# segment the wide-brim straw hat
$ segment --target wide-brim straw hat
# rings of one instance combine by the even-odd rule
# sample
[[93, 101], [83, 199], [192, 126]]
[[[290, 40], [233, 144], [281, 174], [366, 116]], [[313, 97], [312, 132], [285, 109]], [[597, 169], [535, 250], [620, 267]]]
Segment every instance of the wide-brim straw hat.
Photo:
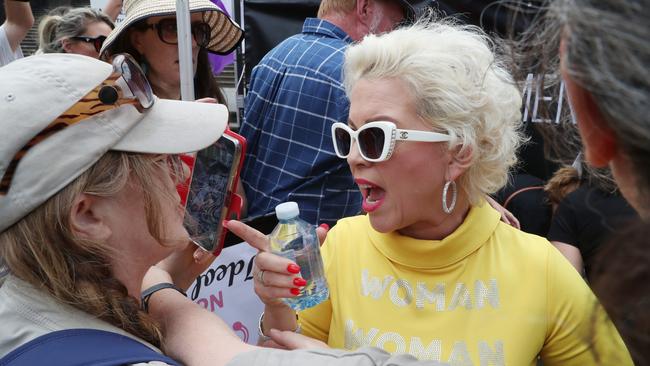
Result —
[[[206, 48], [209, 52], [221, 55], [225, 55], [231, 53], [239, 44], [243, 38], [244, 32], [241, 27], [228, 16], [219, 7], [208, 0], [189, 0], [189, 7], [190, 13], [203, 12], [204, 16], [204, 21], [209, 24], [211, 31], [211, 35], [210, 40]], [[113, 53], [111, 48], [119, 38], [125, 35], [127, 29], [134, 24], [143, 19], [156, 16], [165, 16], [176, 15], [176, 0], [125, 0], [124, 5], [125, 19], [117, 25], [115, 29], [109, 34], [102, 47], [100, 54], [103, 56], [106, 52]]]

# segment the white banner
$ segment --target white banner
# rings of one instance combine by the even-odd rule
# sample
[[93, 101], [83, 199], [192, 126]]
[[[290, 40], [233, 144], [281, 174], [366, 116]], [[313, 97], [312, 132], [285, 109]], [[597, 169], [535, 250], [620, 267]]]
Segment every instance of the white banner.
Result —
[[187, 291], [188, 297], [200, 305], [216, 314], [227, 323], [244, 342], [251, 344], [256, 344], [258, 339], [258, 321], [264, 307], [262, 303], [253, 291], [253, 260], [258, 251], [245, 243], [237, 245], [224, 249], [208, 270], [198, 277], [194, 284]]

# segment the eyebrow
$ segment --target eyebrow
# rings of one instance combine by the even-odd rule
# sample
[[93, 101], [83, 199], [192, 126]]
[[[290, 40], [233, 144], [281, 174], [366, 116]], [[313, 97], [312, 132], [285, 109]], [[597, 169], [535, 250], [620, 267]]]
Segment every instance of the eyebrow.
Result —
[[[377, 121], [389, 121], [395, 123], [397, 126], [398, 124], [397, 120], [392, 117], [384, 115], [377, 115], [379, 116], [374, 116], [371, 118], [366, 119], [363, 124], [364, 124]], [[358, 126], [357, 128], [355, 124], [349, 117], [347, 123], [347, 125], [357, 130]]]

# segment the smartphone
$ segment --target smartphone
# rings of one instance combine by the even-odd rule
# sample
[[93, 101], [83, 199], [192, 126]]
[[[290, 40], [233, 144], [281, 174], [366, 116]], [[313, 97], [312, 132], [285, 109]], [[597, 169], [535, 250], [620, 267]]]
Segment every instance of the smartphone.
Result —
[[238, 219], [240, 214], [243, 201], [236, 193], [236, 189], [240, 171], [243, 165], [243, 158], [245, 150], [245, 138], [227, 129], [222, 136], [213, 144], [198, 152], [195, 157], [186, 203], [185, 224], [188, 231], [195, 243], [205, 250], [211, 252], [216, 256], [221, 252], [227, 230], [221, 225], [224, 219]]

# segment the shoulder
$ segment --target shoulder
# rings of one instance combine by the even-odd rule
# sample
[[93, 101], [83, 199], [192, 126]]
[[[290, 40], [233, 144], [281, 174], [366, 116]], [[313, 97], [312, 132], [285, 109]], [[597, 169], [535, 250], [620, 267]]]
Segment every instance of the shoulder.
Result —
[[546, 238], [523, 232], [504, 223], [500, 223], [500, 227], [496, 231], [497, 244], [500, 248], [499, 252], [501, 256], [503, 268], [517, 269], [511, 273], [520, 273], [520, 278], [531, 284], [535, 282], [545, 287], [550, 296], [547, 300], [554, 301], [553, 297], [560, 303], [566, 300], [571, 301], [571, 293], [575, 294], [589, 292], [588, 288], [576, 270], [569, 262]]
[[49, 321], [33, 304], [39, 302], [46, 302], [49, 296], [35, 289], [31, 286], [9, 274], [0, 289], [0, 318], [3, 324], [2, 326], [3, 330], [0, 334], [0, 354], [5, 354], [25, 343], [30, 341], [49, 332], [57, 329], [55, 324]]
[[[524, 232], [509, 225], [502, 222], [499, 222], [488, 244], [487, 248], [490, 252], [496, 253], [497, 258], [501, 258], [501, 265], [503, 269], [510, 268], [516, 273], [533, 271], [539, 275], [547, 272], [551, 258], [556, 251], [561, 257], [561, 255], [546, 238], [537, 235]], [[543, 279], [544, 275], [537, 279]]]
[[69, 305], [60, 302], [47, 293], [9, 274], [0, 289], [0, 319], [2, 319], [2, 332], [0, 332], [0, 354], [6, 353], [13, 349], [38, 337], [59, 330], [84, 328], [102, 330], [122, 335], [136, 340], [155, 350], [153, 346], [121, 329], [101, 320], [94, 316]]
[[256, 68], [267, 67], [275, 68], [282, 66], [293, 72], [309, 72], [313, 74], [336, 75], [339, 80], [343, 64], [344, 53], [348, 46], [348, 43], [342, 40], [309, 33], [308, 34], [302, 33], [287, 38], [275, 47], [264, 56]]
[[508, 246], [511, 250], [532, 251], [544, 251], [550, 249], [553, 245], [545, 238], [534, 234], [528, 233], [513, 227], [503, 222], [499, 222], [494, 232], [494, 239], [499, 245]]

